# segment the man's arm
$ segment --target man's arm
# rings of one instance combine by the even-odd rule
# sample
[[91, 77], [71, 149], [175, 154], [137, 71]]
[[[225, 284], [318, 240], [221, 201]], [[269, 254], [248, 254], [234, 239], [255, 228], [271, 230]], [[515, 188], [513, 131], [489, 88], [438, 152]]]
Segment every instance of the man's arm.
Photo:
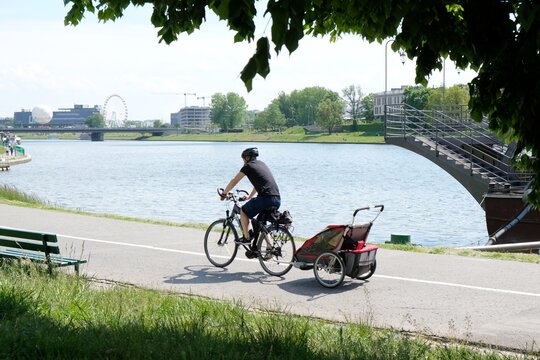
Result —
[[245, 175], [244, 173], [240, 172], [238, 172], [234, 178], [229, 182], [229, 184], [225, 187], [224, 192], [225, 195], [229, 193], [237, 184]]

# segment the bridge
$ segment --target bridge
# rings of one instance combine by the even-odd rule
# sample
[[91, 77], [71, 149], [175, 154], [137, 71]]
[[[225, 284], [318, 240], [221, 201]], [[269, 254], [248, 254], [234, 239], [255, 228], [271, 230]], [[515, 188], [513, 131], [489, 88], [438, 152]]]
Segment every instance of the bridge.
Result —
[[532, 173], [524, 172], [515, 168], [512, 163], [512, 159], [515, 149], [515, 144], [507, 144], [488, 129], [488, 123], [486, 119], [479, 123], [470, 118], [469, 111], [459, 106], [442, 110], [419, 110], [405, 104], [387, 107], [385, 126], [385, 137], [386, 143], [400, 146], [416, 153], [430, 160], [443, 169], [463, 185], [475, 199], [478, 203], [482, 204], [485, 194], [490, 190], [503, 190], [522, 193], [532, 178]]
[[[524, 195], [534, 175], [514, 167], [512, 161], [517, 146], [512, 143], [505, 143], [488, 129], [488, 119], [478, 123], [470, 119], [468, 110], [457, 107], [443, 111], [431, 110], [419, 110], [404, 104], [386, 107], [385, 136], [386, 143], [403, 147], [428, 159], [440, 167], [462, 184], [465, 188], [485, 210], [487, 228], [489, 236], [488, 245], [508, 244], [514, 250], [539, 250], [540, 212], [524, 201]], [[445, 194], [440, 194], [443, 199]]]
[[86, 127], [68, 128], [38, 127], [31, 127], [27, 128], [0, 128], [0, 132], [21, 133], [56, 133], [54, 134], [63, 133], [89, 133], [92, 141], [104, 141], [104, 133], [133, 133], [150, 134], [153, 136], [162, 136], [166, 133], [171, 133], [176, 131], [176, 129], [170, 128], [154, 127], [122, 128], [121, 127], [115, 128], [90, 128]]

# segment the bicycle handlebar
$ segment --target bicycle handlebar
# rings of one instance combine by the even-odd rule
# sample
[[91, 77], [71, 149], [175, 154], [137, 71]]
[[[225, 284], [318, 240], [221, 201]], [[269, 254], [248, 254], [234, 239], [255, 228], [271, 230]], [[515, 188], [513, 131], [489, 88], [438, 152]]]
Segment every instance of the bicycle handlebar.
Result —
[[245, 196], [249, 196], [249, 193], [245, 190], [236, 190], [237, 194], [236, 195], [232, 192], [227, 193], [229, 194], [224, 194], [224, 189], [222, 188], [217, 188], [217, 192], [219, 196], [223, 197], [228, 200], [239, 201], [246, 201], [245, 197], [239, 196], [237, 195], [241, 193], [247, 195]]

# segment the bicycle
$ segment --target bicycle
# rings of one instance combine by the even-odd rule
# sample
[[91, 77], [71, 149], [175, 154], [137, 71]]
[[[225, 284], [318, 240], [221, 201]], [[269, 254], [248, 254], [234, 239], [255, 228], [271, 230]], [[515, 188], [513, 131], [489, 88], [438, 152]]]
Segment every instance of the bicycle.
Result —
[[[246, 251], [246, 257], [251, 258], [257, 257], [264, 271], [273, 276], [281, 276], [285, 274], [292, 268], [294, 255], [296, 251], [294, 240], [286, 226], [280, 223], [279, 217], [273, 216], [273, 209], [261, 213], [256, 219], [252, 219], [254, 234], [254, 244], [237, 243], [240, 239], [238, 229], [241, 229], [240, 216], [241, 203], [245, 201], [249, 193], [244, 190], [236, 190], [236, 194], [229, 192], [225, 198], [232, 205], [232, 209], [226, 209], [226, 216], [213, 222], [207, 229], [204, 240], [204, 250], [209, 261], [216, 267], [225, 267], [233, 262], [241, 245]], [[217, 189], [219, 195], [223, 195], [223, 189]]]

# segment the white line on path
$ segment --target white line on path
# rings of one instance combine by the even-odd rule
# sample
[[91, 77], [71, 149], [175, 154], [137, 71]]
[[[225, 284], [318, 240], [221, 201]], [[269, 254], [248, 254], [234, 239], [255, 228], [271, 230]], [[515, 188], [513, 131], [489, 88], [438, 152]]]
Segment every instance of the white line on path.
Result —
[[[540, 293], [534, 293], [517, 291], [500, 289], [483, 287], [453, 283], [435, 281], [418, 279], [384, 275], [377, 275], [376, 273], [373, 277], [389, 279], [394, 280], [405, 281], [428, 284], [452, 287], [464, 288], [476, 290], [493, 292], [525, 296], [540, 297]], [[57, 234], [58, 236], [75, 239], [92, 242], [111, 244], [125, 246], [142, 248], [168, 252], [179, 253], [200, 256], [206, 256], [204, 253], [158, 247], [149, 245], [145, 245], [122, 242], [95, 239], [75, 236]], [[258, 260], [240, 258], [236, 258], [235, 261], [255, 262]]]
[[[81, 237], [68, 235], [58, 234], [56, 235], [58, 236], [75, 239], [92, 242], [111, 244], [125, 246], [142, 248], [160, 251], [176, 253], [180, 253], [190, 255], [202, 256], [207, 257], [204, 253], [173, 249], [153, 246], [151, 245], [145, 245], [114, 241], [103, 240]], [[258, 262], [258, 260], [239, 258], [235, 258], [235, 261]], [[226, 258], [223, 256], [215, 256], [217, 257]]]
[[468, 285], [444, 282], [417, 279], [383, 275], [373, 275], [373, 277], [385, 278], [388, 279], [405, 281], [421, 283], [454, 287], [466, 288], [469, 289], [487, 291], [502, 293], [527, 296], [540, 297], [540, 294], [536, 293], [533, 293], [517, 291], [500, 289], [483, 287]]

